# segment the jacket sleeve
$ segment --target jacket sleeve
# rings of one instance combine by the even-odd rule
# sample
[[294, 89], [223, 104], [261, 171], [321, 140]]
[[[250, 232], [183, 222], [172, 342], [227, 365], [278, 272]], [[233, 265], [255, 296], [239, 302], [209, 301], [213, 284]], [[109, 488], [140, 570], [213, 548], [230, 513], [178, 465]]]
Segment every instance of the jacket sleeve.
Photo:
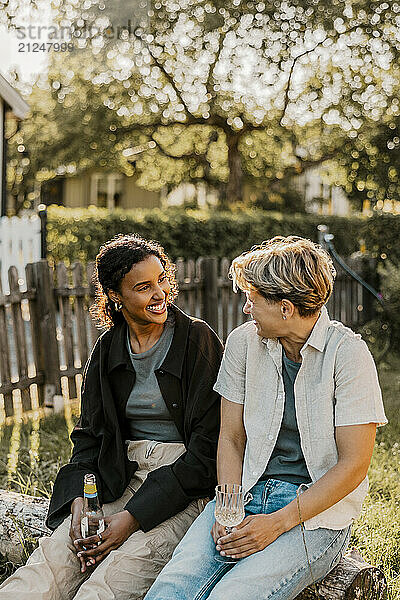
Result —
[[125, 507], [137, 519], [143, 531], [147, 531], [186, 508], [192, 500], [206, 497], [213, 493], [216, 482], [216, 452], [218, 439], [220, 418], [220, 395], [213, 390], [223, 352], [222, 344], [216, 334], [203, 321], [192, 322], [186, 358], [186, 372], [182, 375], [186, 383], [186, 407], [185, 422], [189, 422], [189, 433], [187, 437], [186, 450], [173, 464], [161, 467], [149, 473], [146, 480]]
[[92, 352], [85, 369], [82, 390], [81, 413], [80, 417], [70, 436], [73, 443], [73, 452], [69, 463], [61, 468], [55, 480], [46, 521], [46, 525], [51, 529], [55, 529], [69, 513], [72, 501], [78, 497], [83, 496], [83, 483], [84, 475], [88, 473], [95, 473], [98, 491], [101, 500], [101, 479], [98, 474], [97, 460], [101, 443], [101, 428], [102, 412], [100, 386], [100, 337]]

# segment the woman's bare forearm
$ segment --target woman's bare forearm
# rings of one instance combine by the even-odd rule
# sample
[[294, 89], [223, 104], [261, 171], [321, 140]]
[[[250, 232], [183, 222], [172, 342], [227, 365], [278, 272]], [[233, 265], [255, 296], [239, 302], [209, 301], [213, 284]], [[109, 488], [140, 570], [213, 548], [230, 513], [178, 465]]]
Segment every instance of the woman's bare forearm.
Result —
[[[355, 477], [356, 473], [353, 473], [351, 470], [343, 469], [341, 465], [337, 465], [331, 469], [299, 497], [301, 520], [305, 521], [313, 517], [327, 509], [350, 493], [362, 481], [361, 477]], [[297, 500], [294, 500], [280, 511], [284, 522], [283, 530], [287, 531], [300, 523], [299, 509], [297, 504]]]
[[218, 483], [236, 483], [240, 484], [242, 479], [242, 469], [245, 443], [244, 441], [227, 438], [221, 436], [218, 443], [217, 462], [217, 469]]
[[221, 426], [218, 444], [217, 457], [217, 475], [219, 484], [228, 483], [235, 483], [240, 484], [242, 480], [242, 473], [243, 459], [246, 441], [246, 435], [243, 422], [243, 405], [231, 402], [224, 398], [221, 399]]
[[[355, 489], [365, 478], [371, 458], [375, 437], [376, 424], [372, 423], [365, 425], [342, 427], [340, 433], [337, 433], [339, 450], [339, 462], [299, 497], [301, 520], [306, 521], [334, 505]], [[299, 508], [295, 500], [279, 511], [283, 519], [285, 532], [300, 523]]]

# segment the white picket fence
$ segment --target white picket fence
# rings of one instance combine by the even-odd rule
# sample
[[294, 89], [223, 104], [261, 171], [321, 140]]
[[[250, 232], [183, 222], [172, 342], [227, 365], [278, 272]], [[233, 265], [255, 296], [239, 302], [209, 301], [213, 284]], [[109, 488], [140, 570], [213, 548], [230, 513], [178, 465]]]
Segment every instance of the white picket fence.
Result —
[[41, 256], [41, 223], [40, 218], [36, 215], [28, 217], [4, 217], [0, 218], [0, 271], [3, 293], [9, 293], [8, 272], [9, 267], [16, 266], [20, 277], [20, 284], [25, 290], [25, 267], [28, 263], [40, 260]]

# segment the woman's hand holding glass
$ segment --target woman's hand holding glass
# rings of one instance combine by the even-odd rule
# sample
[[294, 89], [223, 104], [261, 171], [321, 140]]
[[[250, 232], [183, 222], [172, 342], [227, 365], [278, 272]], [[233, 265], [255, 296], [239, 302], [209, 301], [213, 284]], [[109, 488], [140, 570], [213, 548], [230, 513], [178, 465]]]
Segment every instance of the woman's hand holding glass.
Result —
[[[71, 515], [72, 513], [69, 535], [73, 543], [73, 547], [75, 552], [77, 553], [79, 549], [77, 542], [80, 541], [82, 536], [81, 531], [81, 521], [82, 509], [84, 501], [83, 497], [78, 497], [71, 503]], [[85, 572], [87, 566], [84, 557], [79, 557], [81, 565], [81, 573]], [[89, 549], [89, 546], [85, 546], [85, 549]]]
[[[215, 513], [216, 523], [213, 528], [212, 533], [215, 542], [217, 543], [222, 533], [227, 534], [231, 533], [234, 526], [239, 525], [243, 520], [245, 516], [245, 511], [244, 506], [245, 502], [244, 497], [244, 491], [241, 485], [237, 484], [223, 484], [215, 486], [216, 494]], [[234, 557], [227, 557], [222, 553], [222, 559], [216, 556], [216, 560], [224, 562], [228, 562]], [[215, 547], [219, 550], [218, 546]]]
[[237, 560], [251, 555], [264, 549], [282, 534], [286, 531], [283, 518], [279, 510], [277, 512], [265, 515], [261, 514], [248, 516], [228, 534], [221, 537], [217, 540], [216, 549], [224, 556]]

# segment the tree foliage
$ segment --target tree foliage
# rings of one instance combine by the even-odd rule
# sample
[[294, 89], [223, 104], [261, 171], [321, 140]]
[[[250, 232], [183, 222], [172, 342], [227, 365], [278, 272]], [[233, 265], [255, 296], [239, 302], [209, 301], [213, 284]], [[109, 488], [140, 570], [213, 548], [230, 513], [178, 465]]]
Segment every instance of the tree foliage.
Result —
[[[56, 167], [79, 170], [92, 165], [132, 172], [131, 157], [121, 152], [134, 145], [148, 149], [135, 157], [140, 184], [152, 189], [185, 181], [201, 180], [218, 189], [223, 203], [234, 203], [242, 198], [243, 181], [262, 181], [272, 190], [310, 166], [333, 159], [346, 170], [350, 195], [357, 201], [363, 193], [360, 182], [369, 175], [348, 161], [368, 137], [377, 148], [378, 124], [397, 117], [400, 112], [396, 99], [399, 89], [400, 5], [396, 2], [379, 2], [368, 0], [300, 0], [259, 1], [229, 0], [163, 0], [151, 2], [149, 18], [142, 23], [134, 18], [136, 2], [71, 1], [62, 0], [58, 12], [59, 23], [70, 28], [76, 46], [73, 52], [53, 56], [46, 90], [38, 87], [33, 93], [47, 95], [50, 109], [46, 116], [56, 123], [57, 134], [48, 140], [48, 151], [39, 157], [31, 175], [42, 177]], [[366, 183], [364, 188], [374, 192], [372, 203], [383, 195], [392, 194], [386, 178], [393, 177], [393, 170], [383, 169], [372, 187]], [[36, 153], [33, 131], [30, 154]], [[382, 139], [390, 132], [382, 128]], [[368, 159], [365, 155], [365, 169], [369, 168]]]

